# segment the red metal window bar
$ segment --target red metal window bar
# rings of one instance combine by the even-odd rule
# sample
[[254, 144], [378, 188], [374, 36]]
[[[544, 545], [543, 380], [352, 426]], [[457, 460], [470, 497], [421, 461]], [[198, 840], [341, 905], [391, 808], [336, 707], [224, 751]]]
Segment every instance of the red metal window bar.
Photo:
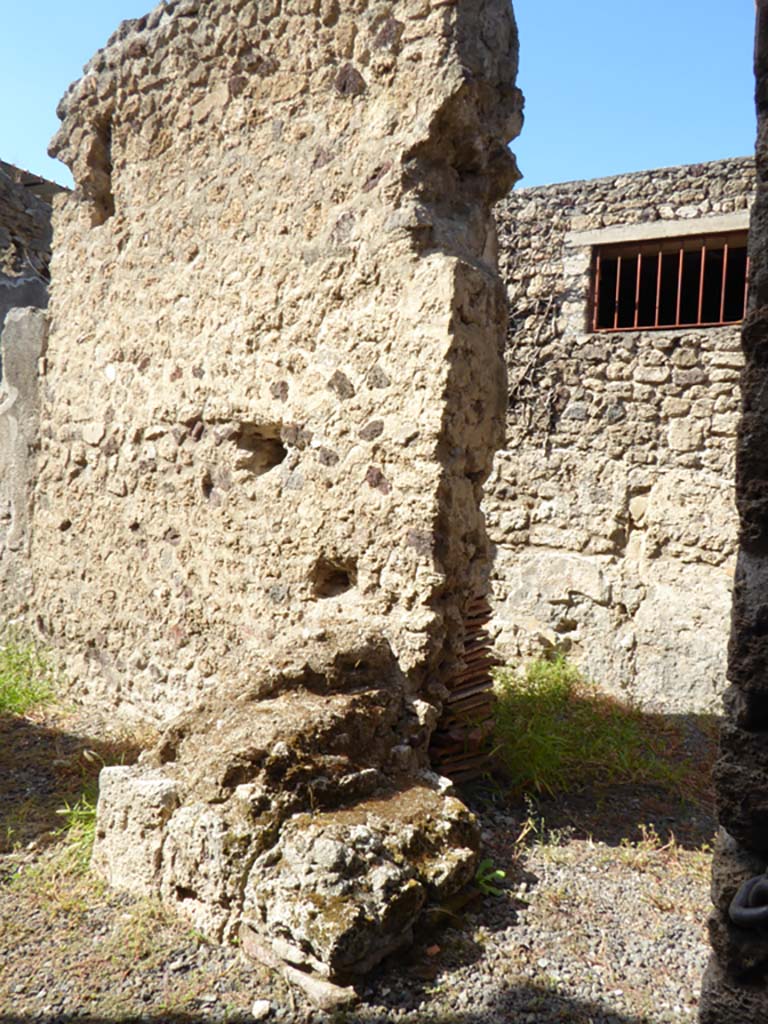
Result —
[[591, 325], [594, 331], [669, 329], [688, 327], [721, 326], [741, 322], [746, 308], [749, 264], [746, 231], [729, 234], [660, 240], [620, 246], [606, 246], [595, 249], [593, 265], [593, 295]]

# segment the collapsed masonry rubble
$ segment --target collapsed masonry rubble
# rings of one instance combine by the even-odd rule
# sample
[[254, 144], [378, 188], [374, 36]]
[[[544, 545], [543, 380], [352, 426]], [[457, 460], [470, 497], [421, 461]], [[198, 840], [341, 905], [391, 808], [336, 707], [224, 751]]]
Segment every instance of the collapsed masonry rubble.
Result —
[[477, 840], [475, 821], [429, 769], [427, 749], [450, 679], [461, 676], [463, 621], [485, 590], [489, 550], [479, 506], [482, 486], [503, 433], [505, 298], [497, 273], [491, 208], [518, 176], [506, 143], [519, 131], [522, 101], [515, 85], [518, 38], [508, 0], [407, 0], [401, 2], [182, 0], [122, 26], [60, 103], [62, 126], [51, 149], [72, 168], [77, 189], [56, 204], [57, 243], [33, 536], [34, 611], [82, 689], [167, 726], [162, 742], [137, 767], [106, 769], [102, 775], [95, 862], [113, 885], [162, 894], [211, 936], [240, 935], [245, 948], [317, 978], [351, 980], [405, 941], [425, 902], [457, 890], [472, 876]]
[[[549, 649], [563, 649], [603, 686], [675, 712], [718, 710], [725, 677], [725, 654], [737, 534], [733, 481], [742, 358], [739, 323], [698, 327], [694, 308], [680, 327], [657, 329], [653, 287], [671, 269], [674, 293], [680, 250], [686, 274], [691, 263], [698, 293], [696, 244], [708, 239], [710, 261], [720, 260], [705, 279], [706, 292], [719, 298], [723, 247], [729, 239], [728, 273], [744, 272], [744, 241], [755, 184], [753, 157], [515, 191], [497, 207], [501, 270], [508, 287], [511, 314], [508, 345], [509, 397], [507, 435], [487, 485], [485, 507], [495, 553], [493, 567], [494, 627], [497, 648], [510, 661]], [[596, 329], [590, 304], [595, 284], [595, 252], [616, 251], [617, 243], [630, 277], [629, 303], [648, 294], [652, 308], [629, 329]], [[636, 252], [645, 257], [637, 277]]]
[[742, 409], [737, 442], [736, 495], [740, 528], [728, 661], [728, 681], [720, 757], [715, 770], [721, 831], [714, 855], [712, 886], [713, 910], [709, 925], [713, 954], [703, 983], [701, 1024], [750, 1024], [768, 1019], [768, 915], [765, 879], [747, 891], [742, 887], [768, 870], [768, 611], [768, 364], [765, 353], [768, 345], [768, 69], [768, 0], [758, 0], [755, 60], [758, 125], [757, 150], [757, 193], [752, 215], [749, 245], [751, 265], [749, 306], [742, 333], [745, 367], [742, 377]]

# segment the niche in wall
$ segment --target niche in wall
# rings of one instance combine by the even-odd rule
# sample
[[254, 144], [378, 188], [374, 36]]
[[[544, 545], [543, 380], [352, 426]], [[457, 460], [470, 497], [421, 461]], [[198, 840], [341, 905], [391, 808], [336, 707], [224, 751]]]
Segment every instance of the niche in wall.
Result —
[[312, 573], [312, 588], [314, 596], [318, 598], [328, 598], [337, 597], [351, 590], [357, 583], [357, 565], [355, 560], [347, 558], [340, 559], [321, 557], [315, 564]]
[[237, 449], [234, 464], [234, 469], [248, 471], [255, 476], [261, 476], [281, 464], [287, 456], [287, 449], [280, 438], [280, 429], [279, 425], [242, 424], [231, 438]]

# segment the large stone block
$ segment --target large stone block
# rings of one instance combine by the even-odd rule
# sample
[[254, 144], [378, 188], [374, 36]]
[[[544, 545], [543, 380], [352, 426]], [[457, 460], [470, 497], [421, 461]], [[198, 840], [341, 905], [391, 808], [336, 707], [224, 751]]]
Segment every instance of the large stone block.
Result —
[[159, 886], [164, 827], [179, 804], [179, 790], [175, 783], [158, 772], [139, 773], [127, 766], [104, 767], [99, 777], [98, 827], [96, 831], [92, 865], [109, 883], [129, 892], [146, 895], [156, 894]]
[[233, 938], [242, 928], [291, 967], [340, 982], [362, 974], [394, 949], [410, 941], [413, 926], [427, 900], [443, 902], [473, 878], [478, 838], [476, 821], [460, 801], [448, 793], [448, 784], [421, 766], [413, 743], [421, 734], [417, 708], [404, 715], [402, 689], [381, 663], [372, 672], [350, 671], [343, 676], [345, 691], [332, 691], [333, 665], [276, 681], [273, 695], [225, 693], [177, 721], [138, 766], [102, 771], [94, 865], [116, 888], [159, 895], [209, 936]]
[[474, 865], [475, 825], [459, 800], [443, 797], [424, 782], [336, 812], [294, 817], [283, 830], [278, 844], [258, 858], [245, 889], [243, 922], [256, 932], [267, 936], [273, 949], [280, 952], [290, 964], [347, 980], [364, 972], [389, 953], [412, 940], [412, 929], [428, 896], [440, 903], [471, 880]]

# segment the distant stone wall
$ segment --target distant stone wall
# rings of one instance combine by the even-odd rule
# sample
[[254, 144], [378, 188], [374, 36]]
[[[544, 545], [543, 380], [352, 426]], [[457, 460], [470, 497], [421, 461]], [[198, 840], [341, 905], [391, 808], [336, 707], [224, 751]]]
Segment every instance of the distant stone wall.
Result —
[[[44, 180], [27, 175], [10, 165], [0, 162], [0, 331], [8, 311], [13, 308], [31, 306], [43, 308], [47, 305], [47, 285], [51, 243], [51, 208], [48, 202], [36, 193], [33, 183]], [[29, 179], [29, 187], [24, 184]]]
[[511, 318], [507, 351], [509, 390], [506, 443], [497, 456], [485, 499], [488, 528], [495, 550], [493, 577], [497, 646], [505, 657], [516, 661], [554, 647], [567, 650], [587, 673], [607, 687], [674, 710], [715, 709], [725, 682], [725, 648], [736, 543], [733, 470], [741, 356], [738, 327], [593, 334], [588, 328], [591, 246], [587, 232], [619, 225], [675, 232], [745, 226], [754, 187], [754, 160], [746, 158], [524, 190], [513, 194], [497, 208], [502, 273], [507, 282]]
[[45, 352], [47, 337], [47, 322], [45, 314], [38, 309], [13, 309], [8, 313], [0, 340], [0, 362], [3, 368], [3, 377], [0, 383], [0, 616], [6, 620], [24, 611], [31, 595], [31, 570], [29, 560], [32, 491], [36, 472], [36, 463], [39, 446], [39, 394], [38, 383], [39, 363]]
[[23, 611], [31, 592], [30, 537], [32, 489], [39, 446], [39, 406], [38, 383], [39, 360], [46, 350], [47, 324], [44, 314], [38, 311], [48, 304], [48, 279], [51, 244], [51, 208], [49, 200], [59, 187], [0, 161], [0, 616], [6, 619]]

